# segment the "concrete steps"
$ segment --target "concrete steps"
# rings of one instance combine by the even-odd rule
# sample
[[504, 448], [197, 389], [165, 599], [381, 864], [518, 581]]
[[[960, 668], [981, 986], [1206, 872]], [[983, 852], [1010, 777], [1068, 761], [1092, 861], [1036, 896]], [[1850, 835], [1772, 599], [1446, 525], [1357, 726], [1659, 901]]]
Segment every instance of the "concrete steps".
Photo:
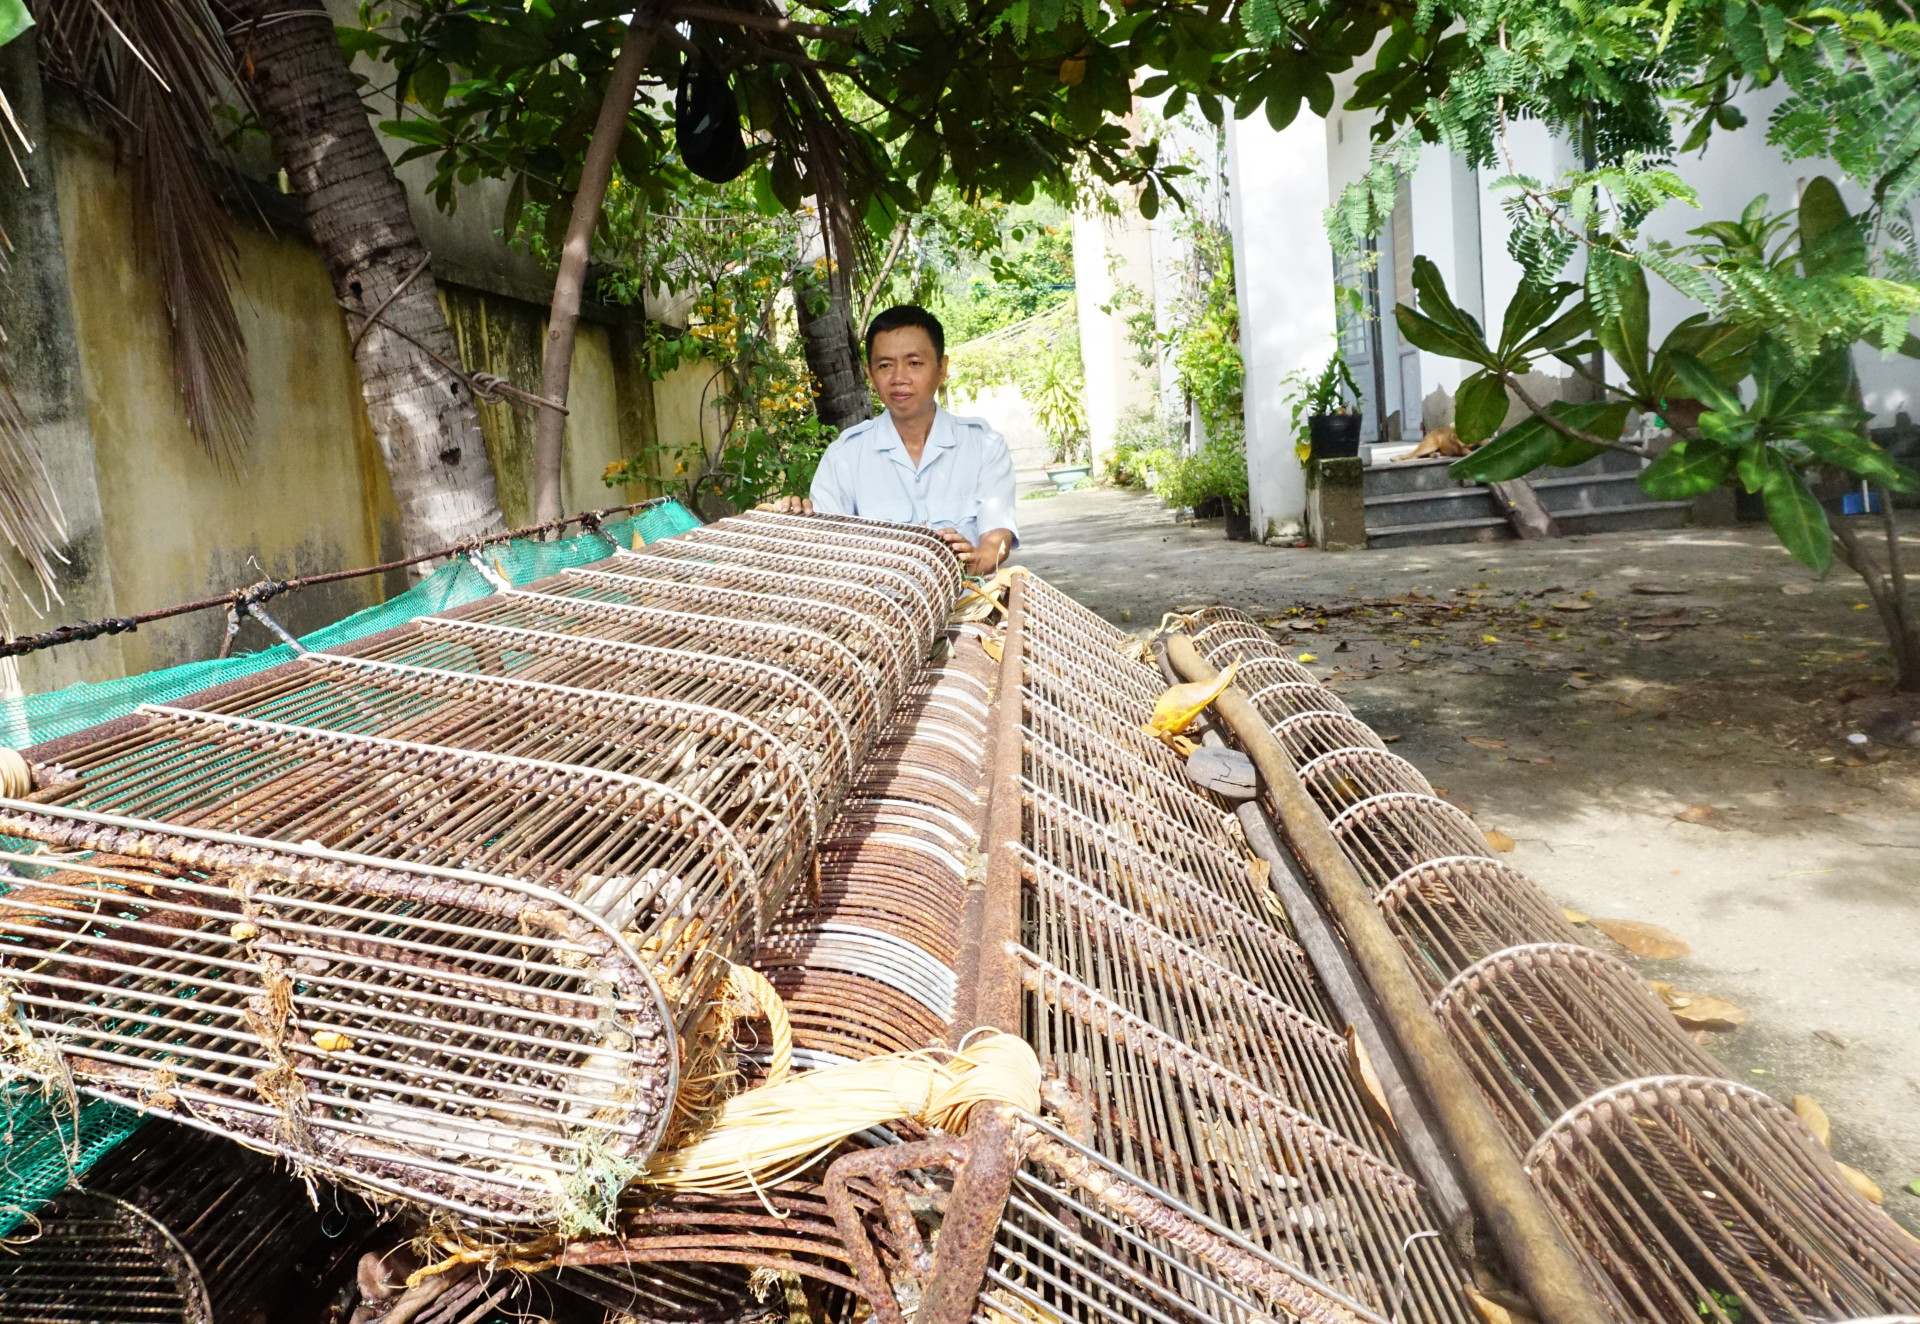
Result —
[[[1382, 548], [1510, 539], [1515, 536], [1496, 497], [1487, 485], [1458, 482], [1447, 475], [1450, 459], [1426, 459], [1368, 466], [1363, 475], [1368, 546]], [[1574, 468], [1542, 470], [1529, 480], [1563, 535], [1676, 527], [1686, 523], [1687, 504], [1649, 501], [1636, 482], [1642, 461], [1628, 453], [1614, 451]]]

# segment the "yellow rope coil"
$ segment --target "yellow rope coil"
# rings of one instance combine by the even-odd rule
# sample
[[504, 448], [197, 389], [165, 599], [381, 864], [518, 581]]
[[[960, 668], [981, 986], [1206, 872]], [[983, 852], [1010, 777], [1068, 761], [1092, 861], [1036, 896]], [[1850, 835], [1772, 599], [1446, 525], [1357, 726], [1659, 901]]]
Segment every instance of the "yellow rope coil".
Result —
[[731, 966], [728, 981], [728, 994], [743, 1007], [743, 1014], [762, 1017], [768, 1022], [771, 1056], [764, 1087], [782, 1083], [790, 1075], [792, 1056], [792, 1038], [790, 1018], [782, 998], [775, 988], [762, 974], [748, 966], [736, 964]]
[[0, 794], [8, 798], [22, 798], [33, 790], [33, 780], [29, 764], [18, 751], [10, 747], [0, 746]]
[[815, 1162], [845, 1138], [872, 1127], [907, 1117], [952, 1133], [962, 1130], [972, 1106], [983, 1101], [1004, 1102], [1029, 1112], [1039, 1111], [1040, 1067], [1032, 1048], [1016, 1036], [996, 1032], [980, 1039], [957, 1054], [933, 1050], [883, 1056], [806, 1073], [732, 1097], [723, 1105], [714, 1124], [690, 1144], [656, 1157], [640, 1182], [667, 1189], [735, 1195], [775, 1185]]

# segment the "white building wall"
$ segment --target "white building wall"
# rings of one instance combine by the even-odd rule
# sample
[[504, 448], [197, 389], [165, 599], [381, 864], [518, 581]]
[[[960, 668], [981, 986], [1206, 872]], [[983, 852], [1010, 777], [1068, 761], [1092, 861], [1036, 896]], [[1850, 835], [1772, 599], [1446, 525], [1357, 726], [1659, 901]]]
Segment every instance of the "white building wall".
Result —
[[1285, 536], [1301, 529], [1305, 510], [1304, 474], [1295, 456], [1289, 417], [1278, 383], [1291, 370], [1322, 365], [1334, 348], [1332, 253], [1322, 219], [1328, 200], [1327, 134], [1322, 120], [1302, 114], [1283, 132], [1275, 132], [1261, 115], [1227, 123], [1229, 205], [1245, 374], [1246, 430], [1252, 521], [1259, 537]]

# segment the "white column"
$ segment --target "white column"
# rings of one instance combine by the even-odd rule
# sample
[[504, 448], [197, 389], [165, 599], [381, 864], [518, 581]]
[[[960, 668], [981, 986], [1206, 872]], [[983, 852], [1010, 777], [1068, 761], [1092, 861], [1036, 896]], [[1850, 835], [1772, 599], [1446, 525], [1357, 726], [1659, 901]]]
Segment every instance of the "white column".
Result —
[[1103, 467], [1113, 448], [1119, 419], [1129, 410], [1150, 405], [1153, 399], [1152, 369], [1140, 363], [1137, 352], [1127, 341], [1127, 316], [1131, 311], [1153, 312], [1155, 285], [1149, 228], [1128, 198], [1121, 198], [1121, 215], [1075, 213], [1072, 221], [1076, 308], [1080, 337], [1091, 448], [1096, 466]]
[[1232, 233], [1245, 379], [1246, 432], [1253, 527], [1259, 537], [1298, 535], [1305, 512], [1304, 474], [1295, 456], [1288, 411], [1278, 381], [1292, 369], [1322, 365], [1335, 349], [1332, 252], [1321, 218], [1329, 202], [1326, 127], [1322, 119], [1302, 114], [1284, 132], [1274, 132], [1262, 115], [1228, 123], [1226, 132]]
[[[1425, 147], [1410, 181], [1413, 252], [1433, 261], [1455, 303], [1485, 325], [1480, 218], [1480, 180], [1477, 172], [1462, 158], [1437, 145]], [[1405, 436], [1416, 440], [1424, 431], [1453, 421], [1453, 399], [1461, 380], [1474, 369], [1467, 361], [1420, 352], [1419, 377], [1424, 394], [1419, 416], [1406, 419]], [[1413, 290], [1398, 292], [1400, 302], [1418, 306]]]

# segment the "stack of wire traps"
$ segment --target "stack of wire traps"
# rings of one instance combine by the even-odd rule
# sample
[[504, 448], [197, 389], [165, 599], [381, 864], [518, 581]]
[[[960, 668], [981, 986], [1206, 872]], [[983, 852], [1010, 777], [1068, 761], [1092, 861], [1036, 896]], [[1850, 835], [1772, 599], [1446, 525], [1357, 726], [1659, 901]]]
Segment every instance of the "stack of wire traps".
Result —
[[317, 1286], [331, 1280], [362, 1246], [373, 1221], [362, 1204], [330, 1190], [318, 1209], [302, 1184], [273, 1169], [271, 1161], [205, 1134], [157, 1121], [144, 1127], [89, 1171], [84, 1187], [70, 1188], [37, 1212], [0, 1258], [0, 1319], [27, 1324], [148, 1324], [153, 1321], [207, 1324], [304, 1314]]
[[[1027, 994], [1026, 1031], [1046, 1070], [1084, 1103], [1084, 1117], [1050, 1142], [1060, 1162], [1027, 1165], [1017, 1178], [988, 1278], [989, 1318], [1293, 1318], [1334, 1321], [1470, 1321], [1463, 1274], [1389, 1130], [1365, 1109], [1344, 1036], [1224, 800], [1191, 785], [1177, 754], [1139, 729], [1165, 684], [1125, 649], [1136, 642], [1041, 580], [1026, 579], [1022, 628], [1023, 761], [1025, 914], [1016, 957]], [[1167, 1232], [1178, 1225], [1207, 1229], [1220, 1258], [1196, 1257]], [[1114, 1191], [1128, 1191], [1141, 1217], [1122, 1218]]]
[[670, 1127], [683, 1050], [729, 968], [763, 942], [898, 700], [911, 688], [961, 586], [955, 559], [932, 535], [889, 525], [752, 513], [542, 579], [27, 750], [35, 791], [0, 805], [0, 832], [28, 846], [0, 854], [15, 876], [0, 901], [0, 992], [24, 1033], [5, 1046], [13, 1067], [72, 1078], [88, 1092], [228, 1135], [364, 1189], [507, 1225], [598, 1220], [610, 1176], [638, 1172]]
[[1719, 1324], [1859, 1320], [1920, 1311], [1920, 1243], [1855, 1191], [1793, 1111], [1767, 1095], [1726, 1077], [1629, 966], [1582, 943], [1559, 910], [1523, 873], [1492, 858], [1480, 830], [1278, 646], [1255, 620], [1232, 609], [1214, 608], [1191, 618], [1194, 645], [1218, 668], [1238, 662], [1238, 680], [1287, 752], [1348, 858], [1370, 888], [1437, 1014], [1618, 1318], [1656, 1324], [1705, 1318]]

